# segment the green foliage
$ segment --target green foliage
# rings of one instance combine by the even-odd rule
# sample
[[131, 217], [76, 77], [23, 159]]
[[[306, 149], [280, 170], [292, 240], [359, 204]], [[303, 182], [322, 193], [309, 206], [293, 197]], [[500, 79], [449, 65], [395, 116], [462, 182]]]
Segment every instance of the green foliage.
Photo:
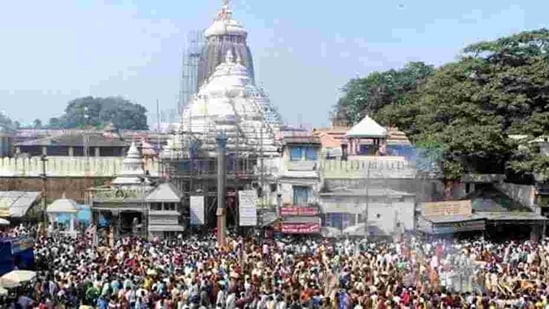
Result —
[[35, 119], [33, 122], [32, 128], [33, 127], [35, 129], [41, 129], [43, 127], [42, 122], [40, 119]]
[[57, 118], [51, 118], [48, 126], [51, 128], [86, 128], [91, 127], [98, 128], [102, 128], [112, 122], [119, 129], [143, 130], [148, 129], [146, 114], [147, 110], [142, 106], [131, 102], [119, 97], [96, 98], [92, 97], [83, 97], [71, 101], [66, 108], [63, 116]]
[[407, 103], [409, 97], [417, 88], [418, 84], [421, 84], [426, 77], [432, 75], [434, 71], [434, 67], [426, 65], [422, 62], [411, 62], [404, 68], [400, 70], [391, 70], [384, 72], [374, 72], [370, 74], [365, 78], [361, 78], [353, 79], [346, 84], [343, 89], [343, 94], [336, 107], [336, 117], [342, 119], [349, 124], [353, 124], [359, 121], [367, 114], [374, 114], [386, 105], [393, 104], [401, 105]]
[[[541, 173], [549, 172], [549, 159], [534, 152], [517, 153], [517, 143], [509, 139], [509, 135], [518, 134], [534, 137], [546, 134], [549, 130], [549, 30], [542, 29], [533, 31], [523, 32], [493, 41], [476, 43], [466, 47], [457, 61], [445, 65], [428, 74], [419, 73], [415, 76], [423, 76], [415, 85], [415, 89], [401, 88], [407, 90], [394, 93], [394, 80], [386, 78], [395, 74], [394, 70], [372, 74], [364, 80], [352, 80], [347, 86], [337, 108], [340, 113], [352, 113], [361, 116], [367, 113], [384, 125], [394, 125], [407, 133], [409, 138], [417, 145], [437, 145], [436, 149], [444, 149], [439, 164], [447, 180], [458, 179], [464, 172], [479, 173], [503, 172], [503, 168], [511, 168], [514, 172]], [[383, 94], [382, 100], [370, 93]]]
[[0, 131], [3, 130], [5, 130], [9, 132], [16, 130], [19, 126], [19, 124], [18, 123], [11, 120], [8, 116], [1, 112], [0, 113]]

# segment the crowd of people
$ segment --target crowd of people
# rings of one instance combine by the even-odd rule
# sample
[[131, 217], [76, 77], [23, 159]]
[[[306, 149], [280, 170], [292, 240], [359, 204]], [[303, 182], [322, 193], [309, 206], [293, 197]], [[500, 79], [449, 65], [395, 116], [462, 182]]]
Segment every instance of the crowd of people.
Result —
[[38, 239], [35, 247], [37, 280], [18, 292], [19, 300], [38, 308], [126, 308], [136, 309], [147, 308], [170, 309], [191, 308], [266, 308], [270, 309], [297, 308], [543, 308], [549, 308], [549, 273], [546, 269], [549, 261], [549, 243], [517, 242], [494, 243], [481, 239], [460, 241], [454, 240], [424, 241], [411, 237], [398, 242], [373, 242], [320, 239], [272, 239], [229, 237], [224, 246], [218, 247], [214, 237], [179, 237], [175, 239], [148, 242], [137, 238], [123, 238], [111, 246], [93, 246], [84, 238], [74, 239], [57, 235]]

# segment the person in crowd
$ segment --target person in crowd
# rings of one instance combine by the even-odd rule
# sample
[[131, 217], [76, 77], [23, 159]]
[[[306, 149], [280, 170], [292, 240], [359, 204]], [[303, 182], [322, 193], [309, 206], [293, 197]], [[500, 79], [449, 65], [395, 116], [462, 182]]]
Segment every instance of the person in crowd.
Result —
[[[503, 308], [549, 308], [549, 242], [496, 242], [483, 239], [426, 241], [413, 237], [404, 237], [398, 242], [370, 242], [348, 239], [302, 238], [266, 239], [229, 236], [224, 246], [218, 246], [214, 236], [192, 236], [173, 239], [147, 241], [136, 237], [126, 237], [115, 242], [113, 246], [93, 246], [87, 237], [75, 239], [56, 234], [37, 238], [35, 253], [38, 277], [35, 282], [20, 290], [16, 299], [3, 301], [2, 306], [8, 308], [120, 308], [138, 309], [227, 308], [281, 309], [298, 308]], [[24, 227], [16, 227], [12, 235], [32, 235]]]

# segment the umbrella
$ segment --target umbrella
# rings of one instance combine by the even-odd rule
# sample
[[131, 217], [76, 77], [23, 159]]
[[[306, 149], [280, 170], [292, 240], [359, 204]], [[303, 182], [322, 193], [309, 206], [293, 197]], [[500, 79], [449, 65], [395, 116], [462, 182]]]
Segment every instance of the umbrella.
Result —
[[0, 278], [1, 285], [4, 287], [16, 287], [20, 285], [20, 284], [24, 282], [28, 282], [32, 280], [36, 277], [36, 272], [32, 271], [24, 270], [14, 270], [4, 275]]
[[0, 225], [10, 225], [10, 222], [8, 220], [1, 218], [0, 219]]
[[335, 238], [339, 236], [341, 236], [341, 230], [338, 229], [333, 227], [323, 227], [321, 231], [322, 236], [328, 238]]

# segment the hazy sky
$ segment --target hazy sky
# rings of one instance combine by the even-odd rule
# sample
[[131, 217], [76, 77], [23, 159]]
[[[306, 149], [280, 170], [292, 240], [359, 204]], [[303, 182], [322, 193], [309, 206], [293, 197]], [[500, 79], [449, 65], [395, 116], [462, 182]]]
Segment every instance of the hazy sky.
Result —
[[[548, 25], [549, 0], [470, 0], [452, 1], [430, 0], [276, 0], [233, 0], [232, 5], [235, 18], [243, 23], [249, 32], [249, 40], [256, 67], [256, 78], [265, 88], [287, 122], [309, 124], [315, 126], [328, 125], [328, 115], [339, 95], [339, 90], [350, 78], [377, 70], [402, 67], [406, 62], [418, 60], [437, 65], [453, 60], [464, 46], [475, 41], [495, 38], [515, 32], [543, 27]], [[156, 98], [160, 101], [161, 109], [174, 108], [178, 99], [182, 50], [188, 30], [207, 28], [220, 6], [221, 0], [120, 0], [88, 1], [53, 0], [43, 1], [15, 0], [0, 3], [0, 109], [14, 119], [29, 122], [36, 118], [46, 120], [53, 116], [60, 115], [70, 99], [81, 96], [108, 96], [121, 95], [154, 111]]]

